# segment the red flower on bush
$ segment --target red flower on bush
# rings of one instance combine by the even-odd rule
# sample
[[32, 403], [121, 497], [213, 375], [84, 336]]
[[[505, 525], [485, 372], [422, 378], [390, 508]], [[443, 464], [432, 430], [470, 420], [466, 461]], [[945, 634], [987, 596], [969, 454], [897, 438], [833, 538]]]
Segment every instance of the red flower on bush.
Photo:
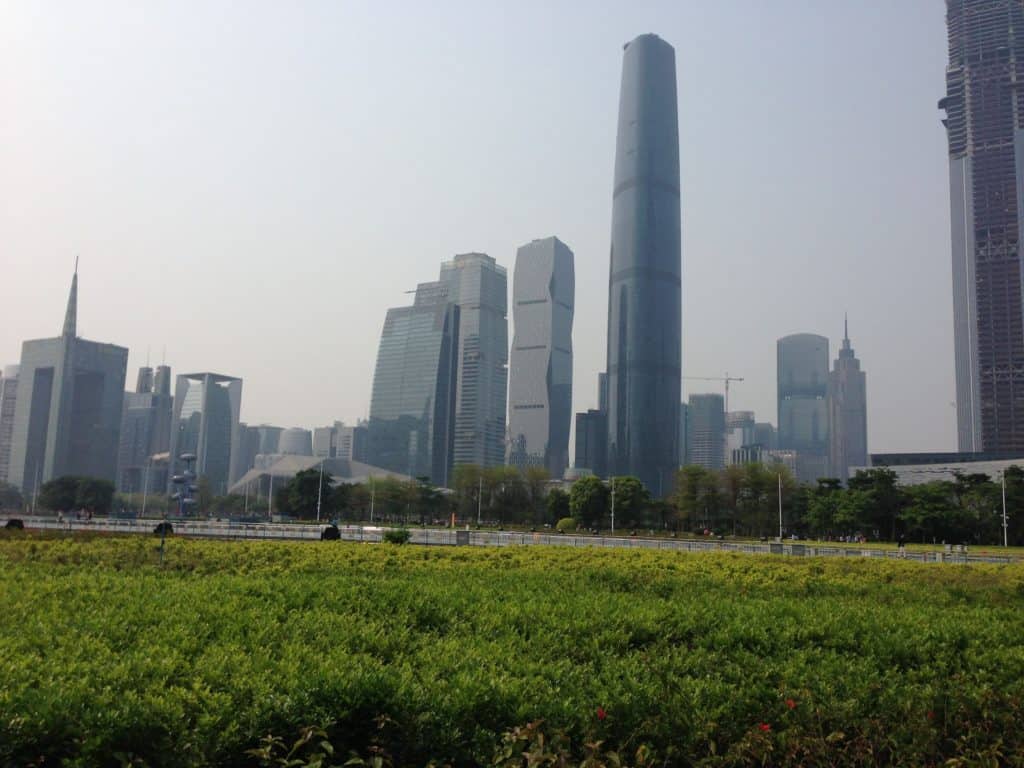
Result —
[[767, 723], [760, 723], [758, 727], [760, 731], [766, 733], [771, 731], [771, 725]]
[[606, 719], [607, 714], [603, 707], [599, 706], [596, 712], [597, 718], [602, 721]]
[[797, 704], [795, 700], [791, 698], [787, 698], [785, 702], [788, 709], [792, 710], [796, 708]]
[[926, 713], [927, 720], [933, 720], [934, 718], [934, 712], [930, 710]]

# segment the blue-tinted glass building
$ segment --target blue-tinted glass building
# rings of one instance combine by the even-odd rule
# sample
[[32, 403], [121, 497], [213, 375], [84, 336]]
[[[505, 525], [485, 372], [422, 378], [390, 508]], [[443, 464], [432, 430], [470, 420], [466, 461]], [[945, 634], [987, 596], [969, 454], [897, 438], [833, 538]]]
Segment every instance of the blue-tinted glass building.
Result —
[[413, 306], [388, 309], [381, 336], [374, 376], [366, 447], [369, 464], [413, 477], [427, 476], [435, 485], [448, 486], [453, 464], [460, 309], [450, 298], [448, 285], [439, 282], [419, 284]]
[[513, 291], [514, 338], [510, 355], [508, 432], [510, 440], [508, 464], [522, 468], [533, 466], [545, 467], [553, 478], [561, 478], [568, 466], [568, 452], [572, 413], [572, 331], [574, 311], [574, 268], [572, 251], [556, 237], [532, 241], [518, 249], [514, 270]]
[[681, 249], [679, 148], [674, 48], [655, 35], [646, 34], [625, 45], [620, 95], [613, 194], [607, 347], [608, 468], [611, 475], [637, 475], [653, 495], [668, 495], [679, 463], [679, 411], [681, 391]]

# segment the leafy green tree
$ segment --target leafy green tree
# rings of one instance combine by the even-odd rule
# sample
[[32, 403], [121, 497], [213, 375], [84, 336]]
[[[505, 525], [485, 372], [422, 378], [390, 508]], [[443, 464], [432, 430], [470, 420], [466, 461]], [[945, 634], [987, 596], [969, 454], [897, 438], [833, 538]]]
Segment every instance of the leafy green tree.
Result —
[[553, 488], [548, 493], [546, 500], [547, 516], [549, 521], [557, 521], [571, 516], [570, 507], [570, 499], [569, 494], [559, 488]]
[[214, 495], [209, 479], [205, 474], [198, 477], [196, 485], [197, 489], [195, 497], [197, 504], [198, 511], [205, 513], [209, 510]]
[[570, 490], [570, 513], [580, 527], [590, 528], [599, 527], [607, 523], [609, 512], [609, 489], [600, 479], [594, 476], [585, 476], [575, 481]]
[[62, 476], [44, 483], [40, 488], [37, 500], [38, 506], [51, 511], [70, 511], [75, 508], [79, 478], [72, 476]]
[[[304, 519], [315, 519], [317, 514], [317, 503], [319, 497], [321, 509], [321, 517], [330, 512], [329, 507], [332, 477], [326, 470], [323, 472], [322, 485], [320, 467], [316, 466], [299, 472], [283, 487], [287, 494], [287, 506], [289, 510], [288, 514]], [[323, 504], [328, 501], [328, 508]]]
[[636, 527], [643, 522], [643, 517], [650, 499], [650, 495], [638, 478], [631, 476], [619, 476], [613, 478], [611, 482], [610, 494], [613, 494], [616, 520], [624, 527]]
[[859, 470], [846, 482], [849, 491], [866, 493], [868, 501], [860, 524], [868, 534], [881, 538], [897, 539], [897, 523], [907, 502], [906, 492], [898, 486], [896, 473], [886, 467]]
[[503, 526], [506, 522], [519, 523], [526, 522], [528, 516], [532, 518], [527, 487], [523, 477], [515, 467], [507, 466], [491, 467], [484, 471], [484, 498], [488, 508], [488, 518], [497, 520]]
[[911, 486], [907, 489], [908, 503], [901, 512], [901, 520], [909, 538], [922, 541], [928, 541], [933, 538], [940, 540], [944, 539], [943, 533], [948, 533], [944, 528], [943, 522], [950, 518], [956, 503], [953, 491], [953, 484], [947, 481], [938, 481]]
[[20, 510], [23, 506], [23, 498], [21, 492], [14, 485], [4, 482], [0, 482], [0, 509], [11, 510]]
[[454, 491], [456, 510], [459, 517], [465, 520], [476, 520], [478, 511], [478, 504], [482, 506], [482, 486], [483, 470], [476, 464], [460, 464], [455, 466], [452, 475], [452, 487]]
[[115, 491], [115, 485], [108, 480], [89, 477], [80, 478], [77, 486], [75, 503], [76, 507], [86, 509], [95, 514], [106, 514], [110, 511]]
[[545, 467], [535, 466], [526, 467], [524, 476], [531, 514], [527, 522], [539, 524], [556, 521], [558, 517], [552, 518], [547, 514], [546, 498], [551, 475]]
[[812, 531], [818, 534], [829, 534], [838, 532], [836, 519], [842, 496], [842, 488], [840, 480], [833, 478], [820, 478], [809, 498], [806, 519]]
[[707, 488], [715, 482], [714, 474], [700, 466], [694, 465], [689, 465], [677, 470], [675, 480], [675, 491], [671, 499], [676, 511], [676, 522], [684, 529], [702, 528], [707, 517], [705, 500]]

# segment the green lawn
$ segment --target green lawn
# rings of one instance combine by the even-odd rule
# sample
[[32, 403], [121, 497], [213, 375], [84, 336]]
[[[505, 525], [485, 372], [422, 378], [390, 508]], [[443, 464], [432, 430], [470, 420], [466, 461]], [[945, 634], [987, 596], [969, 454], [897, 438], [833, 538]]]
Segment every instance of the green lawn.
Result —
[[539, 719], [548, 744], [579, 758], [594, 739], [630, 758], [645, 744], [660, 765], [831, 764], [938, 764], [950, 758], [1024, 764], [1021, 700], [1024, 695], [1024, 566], [958, 566], [860, 560], [531, 547], [493, 549], [316, 543], [169, 541], [165, 565], [158, 566], [158, 540], [139, 538], [47, 538], [0, 536], [0, 765], [52, 764], [253, 765], [257, 758], [246, 755], [268, 732], [292, 741], [304, 726], [321, 726], [340, 766], [353, 752], [366, 758], [376, 750], [397, 765], [492, 764], [505, 733]]

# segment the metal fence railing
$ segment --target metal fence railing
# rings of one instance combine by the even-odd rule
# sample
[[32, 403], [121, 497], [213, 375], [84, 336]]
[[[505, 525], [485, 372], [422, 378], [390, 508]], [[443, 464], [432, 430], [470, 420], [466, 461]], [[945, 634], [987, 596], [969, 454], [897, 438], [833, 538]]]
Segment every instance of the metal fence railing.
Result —
[[[969, 552], [964, 548], [947, 547], [945, 551], [897, 551], [895, 547], [888, 549], [851, 546], [843, 547], [794, 542], [739, 542], [715, 540], [584, 535], [530, 532], [467, 531], [433, 528], [410, 528], [411, 543], [421, 545], [453, 546], [460, 545], [501, 547], [538, 545], [580, 547], [608, 547], [695, 552], [713, 551], [798, 556], [883, 558], [927, 562], [964, 563], [1007, 563], [1021, 560], [1021, 556], [989, 552]], [[285, 523], [247, 523], [210, 520], [185, 520], [171, 519], [174, 535], [224, 539], [263, 540], [319, 540], [325, 525]], [[43, 516], [9, 516], [21, 519], [26, 528], [33, 529], [138, 534], [152, 534], [161, 519], [135, 519], [97, 518], [90, 520], [59, 519]], [[360, 525], [340, 525], [339, 532], [342, 540], [378, 543], [382, 541], [387, 527]], [[1, 528], [8, 518], [0, 518]]]

